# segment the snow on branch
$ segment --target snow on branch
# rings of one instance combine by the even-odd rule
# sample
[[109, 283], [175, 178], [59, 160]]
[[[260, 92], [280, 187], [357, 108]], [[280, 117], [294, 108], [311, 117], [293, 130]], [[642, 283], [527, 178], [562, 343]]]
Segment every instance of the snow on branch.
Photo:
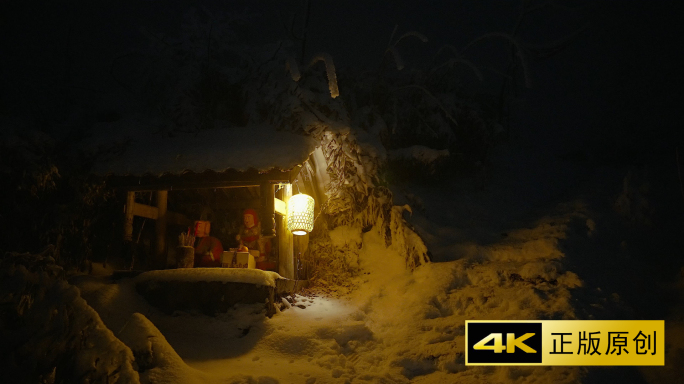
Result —
[[427, 37], [421, 33], [416, 31], [410, 31], [405, 33], [396, 40], [397, 41], [391, 42], [394, 36], [398, 27], [395, 24], [395, 27], [390, 38], [390, 42], [384, 54], [391, 53], [396, 64], [397, 70], [401, 71], [405, 66], [402, 58], [396, 46], [404, 39], [410, 37], [414, 37], [419, 39], [424, 43], [428, 42]]
[[475, 39], [465, 46], [461, 52], [461, 55], [470, 48], [476, 44], [485, 40], [492, 38], [500, 38], [504, 39], [508, 41], [514, 46], [516, 51], [516, 55], [520, 62], [521, 66], [523, 70], [523, 75], [525, 82], [525, 86], [530, 89], [531, 85], [529, 73], [529, 68], [525, 57], [523, 53], [524, 51], [522, 45], [515, 38], [508, 34], [499, 32], [491, 32], [483, 35]]
[[430, 91], [423, 87], [418, 85], [408, 85], [401, 87], [397, 88], [396, 91], [413, 88], [417, 89], [422, 91], [432, 99], [436, 104], [445, 114], [448, 119], [456, 126], [458, 126], [458, 124], [454, 117], [450, 113]]
[[438, 69], [444, 66], [447, 66], [452, 69], [455, 65], [459, 64], [467, 66], [474, 73], [478, 80], [482, 82], [484, 78], [481, 72], [472, 61], [464, 59], [450, 59], [443, 63], [444, 64], [439, 65], [433, 69], [433, 71]]
[[319, 53], [313, 57], [309, 65], [310, 68], [319, 61], [323, 61], [326, 68], [326, 72], [328, 80], [328, 84], [330, 92], [332, 98], [339, 96], [339, 91], [335, 67], [332, 57], [326, 53]]
[[588, 29], [588, 25], [584, 25], [570, 34], [546, 44], [525, 44], [526, 51], [532, 55], [535, 59], [546, 59], [560, 52], [566, 48], [581, 34]]
[[391, 47], [386, 51], [389, 51], [392, 55], [396, 64], [397, 70], [401, 71], [404, 67], [404, 63], [402, 58], [398, 51], [395, 47]]
[[301, 74], [299, 70], [299, 68], [295, 60], [292, 56], [289, 56], [286, 60], [286, 69], [290, 74], [292, 78], [295, 82], [298, 82], [301, 78]]
[[438, 50], [436, 56], [435, 54], [435, 58], [439, 56], [443, 51], [447, 50], [447, 49], [452, 51], [452, 53], [456, 56], [460, 56], [458, 51], [453, 45], [449, 44], [445, 44]]
[[421, 40], [421, 42], [426, 43], [428, 42], [428, 38], [426, 36], [419, 32], [415, 31], [409, 31], [404, 34], [400, 37], [398, 38], [394, 45], [395, 46], [401, 41], [405, 38], [410, 37], [415, 37]]

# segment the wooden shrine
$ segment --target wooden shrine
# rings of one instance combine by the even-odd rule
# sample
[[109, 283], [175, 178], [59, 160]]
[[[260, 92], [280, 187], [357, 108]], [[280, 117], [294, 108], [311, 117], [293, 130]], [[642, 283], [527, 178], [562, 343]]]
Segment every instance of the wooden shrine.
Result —
[[[206, 172], [199, 174], [188, 172], [181, 175], [168, 175], [160, 177], [118, 177], [110, 178], [109, 185], [124, 189], [127, 195], [125, 210], [124, 241], [133, 241], [133, 221], [135, 216], [154, 220], [156, 238], [153, 265], [157, 268], [166, 268], [167, 236], [167, 224], [174, 224], [191, 227], [193, 221], [184, 215], [167, 210], [169, 191], [191, 189], [209, 189], [259, 187], [260, 197], [257, 205], [260, 211], [262, 236], [273, 237], [277, 232], [278, 262], [277, 272], [283, 277], [294, 279], [294, 262], [293, 237], [286, 227], [284, 218], [287, 213], [287, 203], [292, 194], [292, 184], [302, 167], [298, 166], [288, 172], [275, 169], [265, 172], [250, 171], [246, 172], [229, 171], [220, 173]], [[135, 202], [135, 192], [152, 190], [156, 195], [156, 206]], [[275, 186], [279, 186], [277, 196]], [[276, 214], [281, 218], [276, 221]]]

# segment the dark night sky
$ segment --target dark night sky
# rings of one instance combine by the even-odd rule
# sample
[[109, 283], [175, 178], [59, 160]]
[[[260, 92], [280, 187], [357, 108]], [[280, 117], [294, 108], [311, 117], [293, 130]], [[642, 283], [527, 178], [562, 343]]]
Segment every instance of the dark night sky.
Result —
[[[538, 44], [553, 41], [588, 24], [587, 29], [562, 53], [546, 61], [532, 63], [532, 87], [520, 96], [514, 127], [519, 135], [543, 141], [546, 147], [570, 148], [600, 140], [628, 145], [647, 143], [670, 147], [675, 139], [680, 141], [682, 72], [679, 58], [683, 40], [681, 32], [681, 2], [673, 1], [558, 1], [562, 5], [583, 6], [576, 11], [555, 8], [529, 19], [521, 35], [525, 41]], [[293, 12], [303, 13], [303, 1], [177, 1], [112, 1], [4, 2], [1, 14], [3, 65], [2, 81], [4, 110], [18, 112], [17, 105], [54, 103], [59, 96], [51, 85], [68, 84], [83, 91], [82, 98], [89, 92], [100, 94], [115, 86], [108, 74], [112, 57], [146, 46], [140, 27], [173, 33], [179, 28], [183, 11], [202, 3], [214, 11], [247, 12], [251, 21], [243, 32], [255, 43], [274, 41], [284, 36], [282, 22]], [[433, 2], [372, 0], [360, 1], [314, 2], [311, 7], [308, 53], [323, 50], [331, 54], [340, 68], [377, 65], [395, 24], [399, 25], [399, 33], [416, 29], [431, 39], [428, 44], [408, 43], [404, 48], [408, 66], [421, 66], [420, 58], [432, 56], [443, 43], [461, 47], [473, 38], [490, 31], [509, 32], [515, 22], [519, 1], [453, 1]], [[480, 60], [493, 59], [503, 43], [491, 42], [473, 52]]]
[[542, 133], [552, 134], [550, 127], [558, 127], [574, 143], [581, 145], [601, 131], [604, 140], [620, 142], [625, 145], [649, 142], [659, 147], [670, 144], [674, 137], [681, 139], [679, 132], [683, 123], [680, 104], [682, 80], [680, 53], [683, 41], [681, 31], [681, 2], [675, 7], [663, 2], [626, 2], [605, 3], [589, 15], [590, 28], [584, 37], [557, 57], [538, 67], [536, 87], [529, 92], [527, 118], [531, 119]]

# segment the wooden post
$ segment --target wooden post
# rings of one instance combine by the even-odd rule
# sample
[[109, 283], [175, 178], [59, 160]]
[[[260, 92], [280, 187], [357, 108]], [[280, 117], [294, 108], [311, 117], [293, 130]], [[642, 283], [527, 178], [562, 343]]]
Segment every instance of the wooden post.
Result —
[[[294, 268], [294, 260], [293, 237], [292, 233], [287, 229], [287, 217], [282, 215], [277, 229], [278, 237], [279, 256], [278, 261], [278, 273], [282, 276], [289, 279], [295, 279]], [[284, 184], [281, 190], [281, 194], [279, 198], [287, 204], [292, 194], [292, 188], [291, 184]]]
[[310, 278], [308, 270], [310, 267], [307, 262], [306, 252], [308, 248], [309, 238], [309, 234], [304, 235], [293, 236], [293, 251], [295, 266], [295, 275], [297, 279], [306, 279]]
[[167, 205], [168, 191], [162, 190], [157, 192], [157, 202], [158, 216], [155, 224], [156, 236], [156, 246], [155, 259], [153, 262], [153, 266], [157, 268], [166, 268], [167, 265], [166, 246], [167, 216]]
[[133, 227], [134, 210], [135, 202], [135, 192], [131, 191], [127, 191], [127, 196], [125, 209], [125, 213], [124, 230], [123, 237], [124, 241], [132, 241]]
[[275, 211], [274, 204], [274, 192], [275, 184], [264, 183], [260, 185], [261, 212], [260, 216], [261, 226], [261, 235], [269, 237], [275, 236], [275, 226], [274, 215]]

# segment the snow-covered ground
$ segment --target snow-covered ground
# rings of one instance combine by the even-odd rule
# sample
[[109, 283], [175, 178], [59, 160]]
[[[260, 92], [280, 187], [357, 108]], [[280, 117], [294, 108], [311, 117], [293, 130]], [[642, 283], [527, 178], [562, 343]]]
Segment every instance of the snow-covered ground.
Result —
[[[489, 179], [446, 182], [431, 186], [404, 185], [395, 190], [396, 202], [414, 204], [412, 221], [432, 251], [434, 262], [407, 272], [403, 258], [389, 247], [377, 230], [346, 236], [364, 244], [359, 257], [362, 273], [355, 282], [356, 290], [340, 299], [317, 295], [297, 296], [272, 318], [266, 318], [262, 304], [239, 306], [217, 317], [178, 312], [169, 317], [149, 305], [135, 292], [133, 279], [123, 279], [113, 283], [94, 275], [74, 281], [87, 301], [117, 337], [132, 348], [137, 360], [146, 361], [150, 369], [140, 372], [141, 382], [168, 383], [327, 383], [367, 382], [390, 383], [542, 383], [605, 382], [611, 379], [655, 383], [675, 382], [682, 369], [684, 346], [681, 317], [684, 310], [666, 299], [666, 292], [683, 292], [668, 284], [661, 270], [670, 266], [660, 251], [644, 252], [647, 243], [621, 229], [613, 202], [622, 200], [634, 217], [645, 197], [635, 176], [626, 182], [623, 170], [592, 168], [560, 160], [552, 162], [504, 153], [509, 162], [492, 172]], [[497, 367], [464, 367], [464, 321], [472, 319], [576, 319], [667, 319], [667, 364], [665, 368]]]
[[[242, 306], [216, 318], [183, 313], [168, 317], [150, 307], [135, 293], [132, 279], [109, 284], [97, 279], [84, 280], [78, 284], [86, 300], [98, 310], [106, 324], [117, 334], [128, 335], [127, 329], [142, 320], [130, 316], [136, 312], [144, 314], [160, 331], [183, 360], [175, 359], [174, 375], [154, 374], [155, 382], [188, 382], [188, 377], [196, 377], [199, 382], [222, 382], [227, 378], [239, 382], [299, 382], [442, 382], [456, 380], [464, 382], [508, 381], [509, 376], [536, 378], [540, 376], [560, 382], [574, 382], [581, 371], [573, 368], [503, 370], [482, 368], [466, 369], [463, 361], [464, 321], [470, 319], [573, 318], [570, 289], [581, 283], [575, 274], [563, 271], [553, 260], [563, 256], [554, 248], [559, 232], [555, 226], [543, 225], [522, 235], [540, 236], [538, 240], [512, 240], [510, 245], [479, 249], [478, 259], [465, 258], [460, 260], [426, 265], [411, 273], [405, 270], [403, 258], [385, 248], [383, 238], [374, 230], [363, 235], [364, 247], [361, 252], [362, 268], [367, 273], [360, 277], [359, 288], [346, 299], [297, 296], [294, 305], [269, 319], [264, 316], [262, 305]], [[122, 336], [122, 341], [146, 339], [129, 336]]]

